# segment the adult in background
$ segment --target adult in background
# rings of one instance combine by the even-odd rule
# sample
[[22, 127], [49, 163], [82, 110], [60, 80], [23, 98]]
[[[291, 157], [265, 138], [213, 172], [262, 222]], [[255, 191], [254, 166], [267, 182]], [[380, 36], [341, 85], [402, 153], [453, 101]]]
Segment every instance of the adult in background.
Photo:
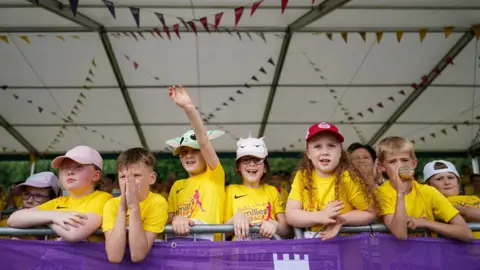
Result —
[[384, 181], [384, 177], [376, 171], [375, 161], [377, 157], [375, 150], [371, 146], [367, 144], [362, 144], [357, 142], [351, 144], [347, 149], [353, 164], [359, 168], [367, 175], [374, 179], [377, 186], [380, 186]]

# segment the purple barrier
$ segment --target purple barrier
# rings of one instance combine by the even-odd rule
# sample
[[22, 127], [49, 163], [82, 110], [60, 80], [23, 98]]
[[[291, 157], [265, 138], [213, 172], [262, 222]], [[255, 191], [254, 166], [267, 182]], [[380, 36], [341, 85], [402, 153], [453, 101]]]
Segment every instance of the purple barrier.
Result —
[[71, 244], [64, 242], [42, 241], [0, 240], [0, 269], [86, 269], [183, 269], [272, 269], [281, 270], [340, 269], [345, 270], [372, 269], [432, 269], [459, 270], [480, 269], [480, 241], [468, 244], [442, 239], [413, 238], [407, 241], [398, 241], [389, 235], [377, 234], [373, 237], [368, 234], [359, 234], [322, 242], [318, 239], [296, 240], [210, 243], [212, 242], [181, 242], [155, 243], [148, 257], [144, 262], [137, 264], [129, 262], [128, 251], [123, 264], [111, 264], [107, 261], [103, 243], [83, 243]]

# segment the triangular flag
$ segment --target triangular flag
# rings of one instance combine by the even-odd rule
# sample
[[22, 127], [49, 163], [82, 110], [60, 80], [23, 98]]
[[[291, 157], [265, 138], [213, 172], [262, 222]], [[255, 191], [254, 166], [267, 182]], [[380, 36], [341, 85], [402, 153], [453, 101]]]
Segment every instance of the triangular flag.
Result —
[[28, 36], [20, 36], [20, 38], [28, 44], [30, 44], [30, 42]]
[[366, 32], [359, 32], [360, 35], [363, 41], [366, 42]]
[[377, 43], [379, 44], [381, 41], [383, 36], [383, 32], [377, 32], [375, 33], [376, 35]]
[[130, 33], [137, 42], [138, 40], [138, 39], [135, 33], [133, 32]]
[[427, 28], [423, 28], [419, 30], [420, 43], [421, 42], [423, 42], [427, 34], [428, 30]]
[[384, 108], [383, 104], [380, 102], [376, 104], [378, 105], [377, 106], [381, 108]]
[[32, 104], [34, 102], [31, 100], [27, 100], [28, 103]]
[[195, 23], [193, 21], [189, 21], [186, 23], [188, 23], [194, 33], [197, 34], [197, 31]]
[[395, 100], [393, 96], [391, 96], [387, 99], [393, 102], [395, 102]]
[[363, 113], [360, 112], [356, 115], [360, 115], [358, 116], [363, 117]]
[[374, 112], [372, 108], [368, 108], [367, 110], [373, 114]]
[[348, 117], [347, 120], [352, 121], [355, 119], [352, 117]]
[[275, 66], [275, 64], [272, 58], [269, 58], [268, 63], [269, 63], [274, 66]]
[[[81, 98], [86, 99], [86, 96], [82, 93], [79, 94], [79, 95]], [[83, 104], [82, 103], [82, 105], [83, 105]]]
[[432, 133], [430, 134], [432, 138], [436, 138], [436, 134], [434, 133]]
[[441, 132], [445, 135], [447, 135], [447, 133], [446, 129], [442, 129]]
[[18, 100], [19, 98], [19, 96], [15, 94], [12, 94], [14, 98]]
[[445, 38], [448, 38], [453, 32], [455, 28], [456, 27], [444, 27], [444, 32], [443, 30]]
[[222, 105], [228, 107], [228, 104], [224, 102], [223, 104], [222, 102]]
[[259, 81], [257, 77], [256, 76], [252, 76], [251, 80], [257, 81], [258, 82]]
[[283, 15], [284, 13], [284, 12], [287, 6], [288, 2], [288, 0], [282, 0], [281, 5], [281, 11]]
[[88, 85], [83, 85], [83, 88], [86, 90], [90, 90], [90, 87], [86, 86]]
[[214, 32], [215, 31], [219, 30], [218, 29], [218, 27], [220, 23], [223, 16], [223, 12], [219, 12], [221, 13], [217, 13], [215, 16]]
[[129, 7], [133, 17], [136, 23], [138, 29], [140, 25], [140, 9], [136, 7]]
[[235, 99], [233, 97], [229, 97], [229, 99], [230, 101], [235, 102]]
[[235, 8], [235, 28], [236, 28], [243, 14], [244, 8], [242, 5], [241, 7], [239, 7]]
[[396, 32], [397, 41], [400, 43], [403, 36], [404, 32], [399, 30], [399, 31]]
[[444, 59], [445, 63], [453, 65], [454, 63], [453, 62], [453, 58], [450, 56], [448, 56]]
[[169, 40], [171, 40], [170, 32], [168, 27], [164, 27], [164, 29], [163, 29], [167, 36], [168, 36]]
[[77, 116], [78, 116], [76, 112], [72, 110], [71, 113], [72, 115]]
[[341, 35], [343, 39], [345, 42], [346, 43], [348, 43], [347, 36], [348, 38], [348, 32], [342, 32]]
[[405, 91], [404, 90], [400, 90], [398, 93], [404, 96], [406, 95]]
[[261, 67], [259, 71], [265, 74], [267, 74], [265, 69], [262, 67]]
[[155, 14], [160, 21], [162, 25], [164, 28], [167, 27], [164, 19], [164, 15], [161, 13], [159, 13], [155, 12]]
[[[74, 105], [73, 110], [80, 111], [80, 110], [77, 105]], [[77, 103], [81, 102], [79, 101], [81, 100], [77, 100]]]
[[139, 34], [141, 38], [145, 40], [146, 39], [143, 34], [142, 32], [138, 32], [138, 36]]
[[425, 138], [424, 137], [420, 137], [420, 140], [423, 142], [425, 142]]
[[134, 61], [133, 63], [135, 71], [136, 70], [137, 70], [139, 66], [139, 64], [138, 63]]
[[189, 30], [188, 26], [186, 22], [183, 18], [179, 17], [176, 18], [183, 24], [187, 31]]
[[114, 3], [112, 1], [106, 0], [102, 0], [105, 5], [108, 9], [112, 16], [116, 19], [115, 8]]
[[266, 38], [263, 32], [256, 32], [262, 39], [266, 44], [267, 42]]
[[42, 113], [43, 112], [43, 108], [39, 106], [38, 105], [38, 109], [39, 113]]
[[429, 80], [428, 76], [427, 75], [423, 75], [425, 76], [422, 76], [421, 81], [422, 79], [422, 83], [427, 84]]
[[249, 88], [251, 88], [251, 86], [247, 84], [244, 84], [244, 87]]
[[237, 90], [236, 93], [242, 95], [244, 93], [240, 90]]
[[474, 32], [476, 39], [479, 40], [480, 38], [480, 25], [476, 25], [472, 27], [472, 29]]
[[163, 39], [163, 37], [159, 29], [158, 28], [154, 28], [154, 31], [157, 35]]
[[238, 31], [234, 31], [236, 32], [239, 39], [242, 40], [242, 37], [240, 32]]
[[335, 93], [337, 91], [334, 89], [330, 89], [330, 91], [329, 89], [330, 93]]
[[457, 125], [453, 125], [452, 128], [456, 131], [458, 131], [458, 126]]
[[7, 150], [7, 148], [6, 147], [2, 147], [2, 152], [6, 152]]
[[248, 32], [246, 32], [247, 35], [252, 42], [253, 40], [253, 39], [250, 33]]
[[173, 25], [173, 27], [174, 31], [179, 39], [181, 38], [179, 32], [179, 24], [177, 24]]
[[91, 63], [92, 65], [92, 66], [96, 67], [97, 66], [96, 63], [95, 58], [93, 58]]
[[75, 35], [73, 35], [72, 38], [75, 39], [79, 40], [81, 38], [79, 36]]
[[200, 18], [200, 21], [203, 26], [208, 33], [210, 33], [210, 31], [208, 27], [208, 19], [207, 17], [204, 17]]
[[75, 18], [76, 14], [78, 8], [78, 4], [79, 0], [69, 0], [70, 6], [71, 9], [74, 16]]
[[89, 72], [88, 73], [93, 76], [94, 76], [94, 74], [91, 68], [90, 70], [89, 68]]
[[2, 35], [0, 35], [0, 40], [1, 40], [6, 43], [9, 44], [9, 41], [8, 36]]
[[259, 6], [262, 4], [263, 0], [260, 0], [252, 4], [251, 11], [251, 15], [249, 16], [253, 16], [253, 15]]
[[65, 40], [63, 36], [56, 36], [58, 39], [64, 42], [65, 42]]
[[332, 33], [326, 33], [327, 38], [332, 41], [332, 37], [333, 37]]
[[87, 77], [86, 80], [87, 81], [91, 83], [93, 83], [92, 79], [89, 77]]

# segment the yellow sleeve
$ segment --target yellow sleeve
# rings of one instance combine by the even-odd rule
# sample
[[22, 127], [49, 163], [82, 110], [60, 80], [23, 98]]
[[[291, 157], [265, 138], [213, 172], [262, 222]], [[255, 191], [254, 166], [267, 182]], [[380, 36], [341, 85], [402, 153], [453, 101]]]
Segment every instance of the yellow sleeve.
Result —
[[377, 193], [376, 194], [380, 205], [379, 206], [379, 210], [377, 215], [380, 217], [386, 215], [393, 214], [395, 213], [396, 195], [391, 192], [387, 189], [382, 187], [387, 183], [385, 183], [375, 191], [377, 191]]
[[273, 216], [275, 216], [280, 213], [284, 213], [285, 211], [285, 205], [283, 200], [282, 199], [280, 194], [276, 188], [272, 186], [271, 190], [270, 188], [270, 193], [272, 194], [273, 200], [272, 199], [273, 203], [272, 208]]
[[285, 204], [287, 202], [289, 195], [288, 191], [286, 189], [282, 188], [281, 187], [281, 191], [280, 195], [281, 199]]
[[105, 192], [102, 192], [102, 194], [100, 194], [94, 198], [93, 199], [88, 205], [88, 209], [84, 209], [84, 213], [94, 213], [103, 216], [104, 209], [105, 203], [114, 197], [110, 194]]
[[290, 193], [288, 198], [291, 199], [295, 200], [299, 202], [303, 202], [303, 198], [302, 193], [304, 189], [302, 182], [302, 172], [298, 171], [296, 174], [292, 184]]
[[228, 186], [226, 189], [226, 193], [224, 211], [224, 222], [226, 222], [236, 213], [233, 213], [233, 200], [232, 198], [233, 194], [232, 188], [233, 190], [233, 186]]
[[370, 206], [367, 200], [366, 199], [362, 189], [359, 183], [355, 182], [347, 175], [344, 176], [345, 180], [344, 183], [348, 183], [349, 184], [344, 187], [348, 190], [346, 190], [347, 199], [356, 210], [367, 210]]
[[459, 214], [459, 211], [451, 204], [447, 198], [436, 189], [432, 187], [430, 190], [431, 194], [431, 199], [432, 205], [431, 205], [435, 218], [443, 221], [447, 223], [457, 215]]
[[207, 168], [208, 172], [209, 170], [210, 178], [213, 179], [215, 183], [220, 184], [223, 186], [225, 185], [225, 172], [223, 167], [221, 163], [219, 162], [217, 166], [214, 170], [209, 167]]
[[143, 222], [143, 230], [158, 234], [163, 232], [168, 218], [168, 213], [167, 209], [168, 207], [167, 202], [161, 195], [155, 194], [156, 196], [155, 200], [152, 201], [152, 205], [149, 206], [148, 210], [145, 214]]
[[103, 211], [102, 227], [102, 231], [105, 232], [113, 229], [116, 221], [117, 213], [119, 205], [118, 200], [118, 198], [113, 198], [111, 199], [105, 203]]
[[177, 202], [176, 197], [178, 186], [178, 180], [173, 184], [168, 197], [168, 213], [175, 213], [175, 212], [177, 209]]
[[42, 210], [56, 210], [58, 203], [59, 200], [63, 198], [64, 197], [60, 197], [60, 198], [53, 199], [42, 204], [36, 207], [37, 209]]

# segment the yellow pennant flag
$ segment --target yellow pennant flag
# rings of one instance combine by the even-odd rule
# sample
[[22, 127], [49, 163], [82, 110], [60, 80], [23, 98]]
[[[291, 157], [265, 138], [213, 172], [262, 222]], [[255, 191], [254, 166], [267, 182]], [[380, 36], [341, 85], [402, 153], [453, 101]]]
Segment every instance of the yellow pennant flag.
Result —
[[1, 40], [6, 43], [9, 44], [9, 41], [8, 36], [2, 35], [0, 35], [0, 40]]
[[478, 25], [476, 25], [472, 26], [472, 31], [473, 29], [476, 39], [479, 40], [480, 38], [480, 24]]
[[343, 39], [345, 42], [346, 43], [348, 43], [348, 38], [347, 40], [348, 34], [347, 32], [342, 32], [341, 35]]
[[379, 44], [381, 41], [383, 36], [383, 32], [377, 32], [375, 33], [376, 35], [377, 43]]
[[423, 42], [427, 34], [428, 30], [427, 28], [423, 28], [419, 30], [420, 43], [421, 42]]
[[28, 44], [30, 44], [30, 42], [28, 36], [20, 36], [20, 38]]
[[96, 62], [94, 57], [92, 60], [92, 64], [95, 68], [96, 66]]
[[397, 31], [396, 33], [397, 41], [400, 43], [404, 33], [403, 31]]
[[81, 39], [79, 38], [81, 37], [75, 35], [73, 36], [71, 37], [78, 40]]
[[57, 36], [58, 39], [64, 42], [65, 42], [65, 40], [63, 36]]
[[326, 33], [327, 38], [332, 41], [332, 33]]
[[366, 42], [366, 32], [359, 32], [359, 34], [364, 42]]
[[454, 29], [454, 27], [444, 27], [444, 32], [443, 30], [445, 38], [447, 38], [453, 33]]

